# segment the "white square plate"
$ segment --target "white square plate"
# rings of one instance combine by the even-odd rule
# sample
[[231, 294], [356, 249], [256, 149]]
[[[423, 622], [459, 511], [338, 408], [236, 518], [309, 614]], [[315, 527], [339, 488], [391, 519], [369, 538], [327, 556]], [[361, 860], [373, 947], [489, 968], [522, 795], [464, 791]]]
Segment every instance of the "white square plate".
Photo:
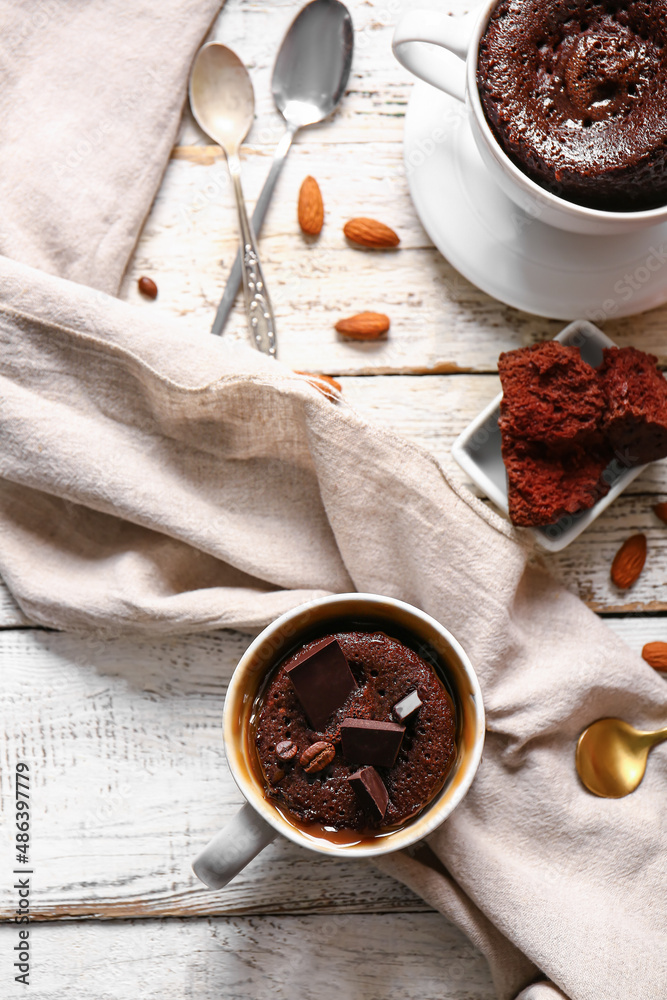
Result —
[[[508, 511], [508, 492], [506, 472], [501, 453], [501, 437], [499, 423], [501, 392], [457, 438], [452, 447], [452, 456], [478, 487], [507, 515]], [[566, 515], [555, 524], [546, 527], [525, 529], [533, 534], [539, 547], [548, 551], [560, 551], [572, 542], [643, 470], [645, 466], [629, 467], [616, 457], [606, 469], [602, 477], [611, 484], [610, 492], [590, 509], [574, 515]], [[575, 321], [566, 327], [555, 339], [561, 343], [579, 348], [583, 360], [596, 367], [603, 361], [602, 348], [617, 346], [600, 330], [588, 321]]]

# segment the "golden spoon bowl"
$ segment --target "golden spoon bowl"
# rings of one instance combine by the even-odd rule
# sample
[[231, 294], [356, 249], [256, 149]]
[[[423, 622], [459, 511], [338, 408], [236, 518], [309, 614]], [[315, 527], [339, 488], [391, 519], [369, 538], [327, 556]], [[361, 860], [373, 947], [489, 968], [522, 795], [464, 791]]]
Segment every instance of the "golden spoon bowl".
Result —
[[633, 792], [643, 780], [650, 749], [667, 738], [667, 729], [652, 731], [640, 731], [621, 719], [603, 718], [591, 724], [579, 737], [576, 752], [576, 769], [585, 787], [595, 795], [610, 798], [620, 798]]

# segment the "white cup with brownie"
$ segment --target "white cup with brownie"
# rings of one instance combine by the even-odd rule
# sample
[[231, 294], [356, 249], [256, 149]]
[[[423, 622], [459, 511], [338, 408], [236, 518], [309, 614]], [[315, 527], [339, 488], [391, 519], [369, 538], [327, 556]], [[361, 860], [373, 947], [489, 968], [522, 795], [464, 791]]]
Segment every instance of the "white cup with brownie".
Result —
[[214, 889], [224, 886], [279, 834], [308, 849], [331, 856], [370, 857], [405, 848], [433, 832], [453, 811], [470, 787], [480, 761], [484, 737], [484, 713], [480, 688], [472, 665], [458, 642], [442, 625], [418, 609], [392, 598], [363, 594], [345, 594], [314, 600], [280, 617], [258, 636], [242, 657], [231, 679], [223, 713], [223, 735], [229, 768], [246, 801], [238, 814], [210, 841], [192, 865], [200, 880]]
[[667, 0], [630, 0], [621, 6], [610, 1], [554, 3], [550, 0], [490, 0], [461, 18], [431, 10], [409, 10], [394, 30], [393, 49], [398, 60], [417, 76], [467, 105], [473, 137], [488, 170], [503, 191], [516, 203], [547, 224], [578, 233], [596, 235], [625, 233], [667, 221], [667, 6]]

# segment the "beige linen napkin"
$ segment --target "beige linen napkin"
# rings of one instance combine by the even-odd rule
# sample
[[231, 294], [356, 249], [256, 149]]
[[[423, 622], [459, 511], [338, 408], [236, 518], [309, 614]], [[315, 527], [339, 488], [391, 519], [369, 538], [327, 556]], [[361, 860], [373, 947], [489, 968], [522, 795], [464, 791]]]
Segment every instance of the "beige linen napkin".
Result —
[[0, 0], [0, 80], [3, 92], [0, 107], [0, 253], [42, 269], [115, 294], [140, 227], [150, 207], [176, 137], [186, 93], [184, 83], [194, 54], [224, 0]]
[[330, 404], [300, 377], [246, 348], [234, 349], [204, 332], [196, 337], [148, 310], [135, 311], [104, 294], [30, 268], [27, 263], [100, 289], [115, 291], [176, 133], [189, 61], [218, 4], [209, 0], [90, 0], [86, 2], [5, 0], [0, 55], [4, 87], [0, 176], [3, 216], [0, 249], [22, 264], [0, 258], [0, 572], [29, 618], [46, 626], [166, 634], [227, 626], [255, 628], [313, 595], [355, 589], [396, 596], [420, 606], [448, 626], [467, 649], [480, 677], [489, 721], [483, 764], [468, 797], [422, 852], [385, 859], [383, 866], [456, 921], [489, 958], [499, 1000], [664, 1000], [667, 996], [667, 874], [665, 870], [667, 750], [655, 750], [646, 780], [634, 795], [621, 801], [597, 800], [580, 788], [573, 767], [574, 740], [585, 724], [603, 714], [621, 714], [646, 727], [664, 723], [667, 700], [663, 681], [574, 597], [532, 566], [503, 520], [449, 484], [432, 456], [358, 418], [345, 404]]
[[560, 993], [550, 984], [528, 985], [541, 973], [573, 1000], [645, 1000], [667, 996], [667, 882], [666, 871], [667, 751], [657, 748], [641, 789], [625, 800], [600, 800], [583, 791], [574, 772], [573, 752], [578, 732], [595, 717], [620, 714], [647, 728], [665, 723], [667, 697], [664, 681], [605, 627], [580, 601], [530, 564], [505, 522], [471, 496], [458, 493], [429, 454], [364, 422], [345, 403], [333, 404], [291, 371], [244, 347], [233, 349], [217, 338], [187, 334], [156, 315], [8, 261], [0, 263], [0, 571], [28, 616], [44, 625], [162, 633], [262, 625], [284, 609], [320, 593], [355, 589], [399, 597], [422, 608], [449, 627], [466, 648], [480, 677], [489, 721], [483, 762], [469, 795], [429, 843], [446, 871], [425, 864], [423, 855], [387, 858], [382, 865], [452, 917], [489, 956], [500, 999], [549, 1000]]

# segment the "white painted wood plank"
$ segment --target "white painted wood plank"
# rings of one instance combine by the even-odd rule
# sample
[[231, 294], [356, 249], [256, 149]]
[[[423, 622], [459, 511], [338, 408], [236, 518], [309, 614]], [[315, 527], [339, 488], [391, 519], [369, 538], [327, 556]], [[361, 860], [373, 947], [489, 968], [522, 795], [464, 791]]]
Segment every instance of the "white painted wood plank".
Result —
[[[402, 172], [400, 143], [366, 143], [335, 145], [308, 143], [291, 152], [260, 238], [263, 264], [276, 311], [280, 359], [293, 368], [338, 373], [496, 371], [499, 352], [554, 336], [565, 324], [532, 316], [503, 305], [470, 284], [432, 247], [416, 216]], [[237, 247], [236, 210], [224, 162], [211, 151], [181, 149], [171, 163], [123, 284], [122, 297], [155, 312], [164, 311], [207, 336]], [[605, 331], [622, 346], [631, 343], [655, 354], [667, 365], [664, 330], [667, 307], [634, 318], [605, 324]], [[396, 251], [363, 250], [349, 246], [342, 233], [343, 222], [356, 215], [370, 215], [393, 226], [403, 239]], [[393, 323], [387, 339], [369, 346], [342, 340], [332, 328], [339, 318], [367, 309], [386, 312]], [[304, 238], [297, 225], [296, 208], [299, 186], [308, 172], [315, 176], [322, 187], [326, 211], [325, 226], [319, 239]], [[270, 153], [262, 149], [249, 152], [244, 161], [245, 185], [251, 202], [256, 197], [269, 167]], [[224, 336], [246, 341], [246, 324], [240, 295]], [[138, 276], [148, 274], [158, 283], [159, 295], [155, 303], [142, 299], [135, 285]]]
[[[362, 144], [333, 150], [295, 150], [287, 163], [266, 222], [260, 245], [265, 274], [276, 312], [280, 359], [291, 367], [342, 373], [427, 370], [494, 369], [499, 351], [557, 332], [563, 324], [536, 319], [501, 306], [465, 281], [432, 247], [420, 226], [406, 192], [404, 181], [391, 173], [401, 162], [381, 145]], [[186, 160], [173, 159], [123, 285], [122, 297], [149, 310], [181, 317], [188, 326], [207, 336], [238, 244], [235, 209], [225, 165], [218, 160], [208, 166]], [[351, 247], [342, 233], [343, 223], [355, 215], [372, 215], [393, 226], [403, 239], [402, 247], [395, 251], [374, 251]], [[341, 339], [333, 329], [337, 319], [368, 308], [388, 313], [393, 324], [387, 340], [362, 347]], [[325, 200], [326, 220], [320, 239], [304, 238], [297, 225], [296, 208], [300, 184], [308, 172], [319, 179]], [[247, 155], [244, 164], [249, 199], [254, 199], [269, 168], [268, 155]], [[246, 341], [246, 322], [240, 295], [224, 336]], [[160, 294], [154, 303], [141, 298], [135, 283], [142, 273], [155, 278]]]
[[609, 617], [605, 618], [606, 624], [636, 652], [640, 654], [644, 643], [660, 640], [667, 641], [667, 618], [660, 616], [647, 616]]
[[[34, 873], [33, 918], [46, 920], [265, 913], [338, 913], [417, 912], [430, 909], [418, 897], [365, 862], [329, 860], [278, 839], [226, 889], [215, 893], [202, 888], [189, 869], [193, 857], [217, 828], [236, 811], [242, 800], [225, 764], [220, 721], [228, 679], [250, 637], [232, 632], [161, 641], [127, 640], [99, 641], [74, 635], [25, 630], [0, 633], [0, 731], [2, 735], [0, 794], [3, 816], [12, 816], [13, 774], [17, 759], [29, 764], [32, 820], [30, 856]], [[637, 651], [650, 639], [664, 638], [667, 619], [629, 618], [611, 623]], [[10, 877], [0, 883], [0, 920], [12, 919], [16, 905]], [[0, 844], [0, 867], [7, 874], [16, 866], [9, 836]]]
[[[233, 918], [31, 925], [32, 963], [29, 994], [41, 1000], [134, 1000], [157, 996], [162, 1000], [247, 1000], [339, 1000], [344, 997], [374, 1000], [491, 1000], [495, 995], [486, 961], [466, 938], [437, 913], [391, 915]], [[3, 971], [3, 998], [17, 1000], [26, 996], [25, 987], [9, 980], [9, 957], [17, 936], [13, 928], [3, 927], [0, 931], [6, 965]]]
[[0, 579], [0, 629], [20, 627], [28, 624], [28, 621], [19, 608], [4, 582]]

